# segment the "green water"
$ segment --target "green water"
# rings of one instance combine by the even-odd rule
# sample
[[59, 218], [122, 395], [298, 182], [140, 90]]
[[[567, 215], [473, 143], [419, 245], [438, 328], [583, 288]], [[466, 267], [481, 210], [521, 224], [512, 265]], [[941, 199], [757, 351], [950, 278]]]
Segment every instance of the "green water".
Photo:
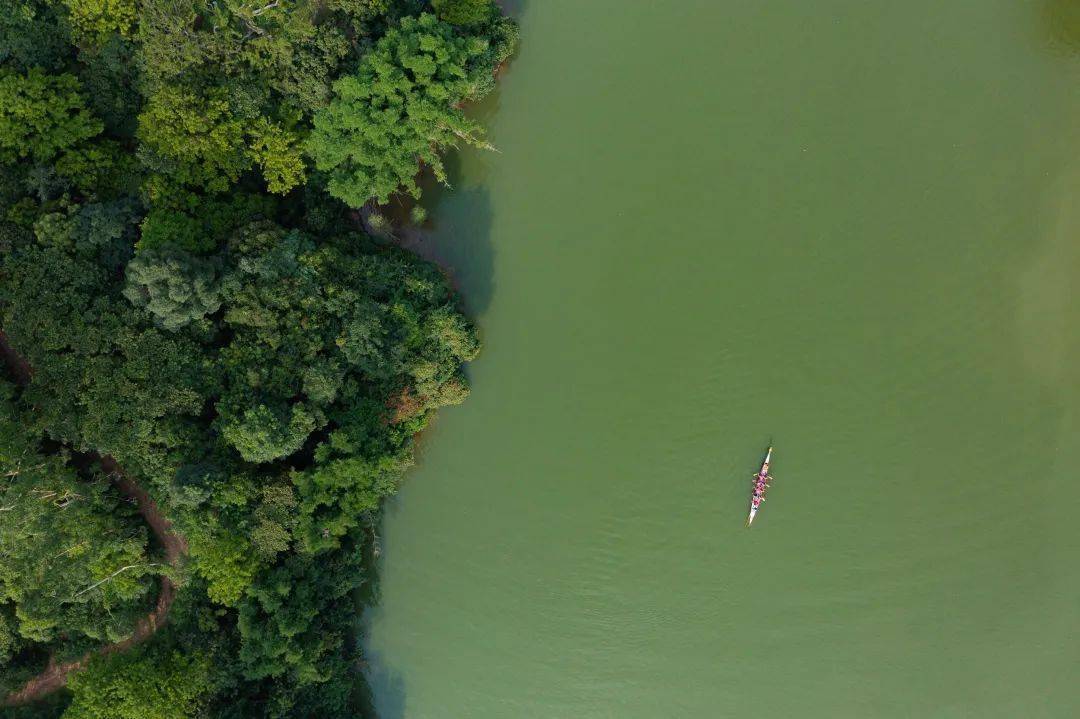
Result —
[[[524, 41], [496, 96], [476, 109], [501, 153], [466, 153], [454, 162], [453, 189], [428, 203], [438, 224], [421, 249], [450, 265], [486, 340], [483, 356], [469, 368], [475, 391], [465, 405], [445, 411], [420, 443], [420, 462], [386, 515], [379, 607], [369, 613], [370, 674], [384, 719], [744, 717], [1074, 717], [1080, 709], [1080, 292], [1080, 18], [1072, 1], [728, 0], [528, 0], [516, 4]], [[769, 500], [751, 531], [744, 528], [751, 478], [770, 439], [777, 445]]]

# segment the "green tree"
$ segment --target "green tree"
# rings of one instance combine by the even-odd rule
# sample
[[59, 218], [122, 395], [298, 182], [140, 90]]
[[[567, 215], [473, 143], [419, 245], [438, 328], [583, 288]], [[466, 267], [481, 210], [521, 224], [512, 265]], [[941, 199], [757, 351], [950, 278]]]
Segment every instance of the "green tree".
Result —
[[154, 207], [145, 217], [141, 226], [141, 234], [136, 246], [140, 253], [172, 250], [198, 254], [204, 254], [214, 249], [216, 244], [203, 219], [183, 211], [164, 207]]
[[140, 236], [136, 244], [139, 251], [173, 248], [200, 255], [209, 254], [226, 241], [238, 228], [273, 215], [277, 205], [272, 197], [238, 191], [222, 198], [186, 194], [178, 198], [174, 205], [158, 205], [151, 208], [142, 223]]
[[238, 625], [242, 638], [239, 660], [247, 678], [284, 677], [300, 685], [326, 683], [340, 666], [336, 659], [341, 656], [346, 637], [356, 629], [356, 614], [348, 597], [363, 581], [362, 555], [351, 539], [340, 551], [329, 552], [316, 558], [295, 554], [261, 574], [253, 584], [239, 608]]
[[28, 157], [37, 162], [48, 162], [57, 155], [99, 134], [104, 126], [87, 110], [77, 77], [69, 74], [49, 75], [39, 68], [31, 68], [26, 74], [0, 70], [0, 162], [9, 162]]
[[257, 524], [251, 534], [252, 544], [261, 557], [271, 559], [288, 549], [292, 540], [292, 533], [297, 521], [296, 514], [297, 500], [292, 486], [283, 483], [263, 486], [261, 499], [254, 515]]
[[445, 180], [438, 153], [462, 141], [482, 144], [480, 126], [465, 119], [460, 105], [491, 90], [494, 69], [513, 47], [514, 27], [484, 1], [435, 2], [438, 19], [415, 0], [342, 0], [273, 2], [174, 0], [0, 0], [0, 328], [32, 370], [17, 391], [0, 382], [0, 699], [43, 669], [51, 658], [62, 662], [130, 634], [135, 622], [153, 608], [163, 561], [147, 547], [148, 526], [94, 460], [108, 454], [147, 492], [189, 547], [187, 558], [167, 569], [176, 592], [167, 621], [150, 638], [93, 660], [50, 705], [15, 712], [74, 718], [357, 717], [358, 658], [354, 597], [370, 569], [370, 536], [380, 505], [412, 462], [413, 439], [439, 406], [462, 400], [469, 390], [460, 366], [477, 354], [478, 340], [438, 267], [353, 231], [356, 217], [329, 191], [355, 205], [417, 188], [413, 179], [424, 164]]
[[34, 380], [24, 391], [25, 400], [37, 408], [32, 418], [37, 429], [80, 450], [94, 450], [114, 456], [123, 466], [147, 478], [168, 470], [168, 455], [181, 440], [185, 420], [202, 413], [205, 392], [213, 392], [215, 374], [205, 371], [208, 360], [191, 339], [165, 333], [153, 327], [149, 313], [131, 306], [120, 293], [120, 271], [130, 254], [135, 216], [129, 204], [88, 205], [72, 213], [50, 213], [36, 222], [33, 240], [23, 239], [0, 263], [0, 325], [34, 368]]
[[203, 716], [201, 712], [215, 686], [213, 677], [214, 667], [209, 655], [175, 650], [137, 650], [133, 655], [117, 654], [94, 658], [84, 670], [74, 675], [68, 683], [74, 698], [61, 719], [187, 719]]
[[304, 166], [301, 150], [294, 135], [262, 118], [249, 132], [251, 153], [261, 169], [269, 191], [275, 193], [284, 194], [304, 181]]
[[334, 84], [334, 100], [314, 117], [314, 130], [306, 145], [318, 169], [328, 173], [328, 192], [356, 208], [373, 198], [385, 203], [400, 188], [418, 198], [420, 191], [415, 181], [419, 161], [430, 165], [439, 181], [447, 179], [439, 153], [459, 140], [475, 146], [485, 146], [479, 124], [465, 117], [459, 104], [476, 97], [482, 84], [479, 78], [493, 69], [482, 61], [488, 57], [488, 40], [478, 36], [463, 36], [431, 14], [405, 18], [398, 27], [391, 29], [362, 60], [356, 74], [342, 78]]
[[63, 639], [69, 646], [60, 650], [73, 655], [96, 643], [116, 641], [130, 634], [153, 593], [153, 577], [160, 572], [160, 564], [148, 558], [147, 533], [138, 516], [124, 506], [114, 488], [99, 471], [83, 481], [66, 463], [64, 455], [47, 455], [37, 451], [37, 438], [17, 414], [10, 384], [0, 383], [0, 516], [0, 605], [14, 607], [13, 620], [2, 620], [0, 643], [10, 647], [12, 633], [30, 642], [53, 643]]
[[466, 26], [478, 24], [489, 20], [497, 13], [491, 0], [432, 0], [432, 5], [440, 19], [453, 24]]
[[444, 279], [436, 272], [398, 252], [363, 252], [349, 237], [317, 246], [310, 237], [265, 223], [257, 223], [239, 232], [229, 244], [229, 257], [236, 264], [226, 271], [222, 282], [223, 322], [231, 331], [231, 340], [221, 351], [225, 388], [215, 405], [222, 436], [249, 462], [269, 462], [299, 451], [312, 432], [325, 426], [338, 405], [368, 400], [384, 406], [408, 387], [416, 398], [416, 418], [430, 409], [465, 396], [465, 382], [457, 368], [475, 355], [478, 346], [473, 328], [449, 305], [450, 295]]
[[252, 163], [246, 149], [243, 119], [234, 115], [225, 88], [213, 88], [202, 94], [169, 85], [161, 88], [151, 97], [139, 118], [138, 136], [142, 143], [145, 162], [159, 170], [159, 179], [151, 184], [151, 198], [161, 199], [173, 190], [173, 183], [214, 192], [225, 192]]
[[404, 471], [411, 463], [411, 458], [405, 455], [386, 455], [373, 460], [356, 456], [345, 459], [330, 460], [310, 470], [295, 473], [293, 477], [300, 499], [300, 521], [299, 531], [305, 551], [316, 552], [336, 548], [343, 537], [357, 526], [365, 513], [376, 511], [381, 500], [395, 490]]
[[217, 311], [221, 304], [217, 264], [214, 260], [196, 257], [180, 250], [166, 248], [159, 250], [147, 250], [140, 253], [127, 266], [124, 296], [137, 307], [144, 307], [153, 314], [157, 323], [166, 330], [176, 330]]
[[393, 0], [329, 0], [328, 4], [334, 9], [342, 12], [360, 21], [369, 21], [386, 14], [390, 9]]
[[136, 38], [138, 43], [138, 63], [149, 94], [153, 94], [160, 88], [170, 86], [178, 77], [196, 72], [202, 64], [217, 61], [219, 73], [225, 70], [221, 62], [223, 53], [214, 51], [222, 42], [219, 32], [205, 31], [205, 4], [195, 0], [146, 0], [141, 4]]
[[136, 46], [132, 41], [114, 34], [102, 44], [80, 49], [78, 60], [84, 67], [80, 75], [89, 105], [96, 116], [103, 120], [107, 133], [126, 138], [132, 137], [137, 127], [138, 109], [142, 102], [137, 89], [138, 69], [135, 59]]
[[303, 181], [304, 169], [301, 151], [293, 134], [256, 113], [233, 88], [215, 87], [199, 92], [167, 84], [152, 96], [140, 116], [138, 134], [143, 143], [143, 160], [156, 171], [149, 184], [150, 198], [156, 202], [169, 202], [174, 194], [186, 188], [215, 193], [225, 192], [247, 171], [257, 164], [271, 192], [284, 194]]
[[58, 5], [46, 0], [5, 0], [0, 13], [0, 64], [23, 72], [35, 67], [50, 70], [59, 70], [70, 54], [69, 37], [66, 23], [61, 22], [58, 16]]
[[70, 22], [78, 34], [94, 43], [99, 43], [106, 39], [108, 35], [115, 33], [124, 36], [129, 35], [136, 20], [136, 6], [134, 0], [63, 0], [68, 9]]
[[236, 532], [220, 529], [216, 532], [191, 537], [191, 555], [196, 564], [196, 570], [208, 581], [207, 592], [210, 599], [223, 605], [234, 606], [239, 602], [257, 574], [260, 565], [259, 557], [254, 554], [251, 543]]
[[240, 416], [227, 419], [222, 425], [222, 436], [236, 448], [245, 461], [257, 463], [264, 463], [288, 456], [298, 451], [316, 426], [316, 420], [302, 405], [296, 404], [289, 406], [279, 405], [272, 408], [262, 404], [245, 410]]

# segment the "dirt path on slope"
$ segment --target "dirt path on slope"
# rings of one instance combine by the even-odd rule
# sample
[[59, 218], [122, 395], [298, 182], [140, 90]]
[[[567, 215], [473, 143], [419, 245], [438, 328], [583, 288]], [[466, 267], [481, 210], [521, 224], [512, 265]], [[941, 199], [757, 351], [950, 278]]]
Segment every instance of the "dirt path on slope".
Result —
[[[94, 656], [124, 651], [154, 634], [165, 622], [176, 592], [176, 586], [170, 578], [161, 575], [161, 585], [155, 609], [138, 621], [131, 636], [123, 640], [87, 653], [76, 661], [57, 664], [52, 659], [42, 672], [30, 680], [19, 690], [8, 695], [0, 706], [13, 706], [27, 703], [43, 697], [63, 687], [70, 673], [82, 668]], [[101, 456], [101, 465], [122, 495], [136, 503], [138, 511], [162, 546], [167, 563], [174, 566], [188, 548], [183, 537], [172, 531], [171, 524], [145, 490], [132, 480], [110, 456]], [[6, 336], [0, 331], [0, 352], [11, 373], [19, 384], [26, 385], [32, 380], [32, 369], [25, 359], [12, 348]]]

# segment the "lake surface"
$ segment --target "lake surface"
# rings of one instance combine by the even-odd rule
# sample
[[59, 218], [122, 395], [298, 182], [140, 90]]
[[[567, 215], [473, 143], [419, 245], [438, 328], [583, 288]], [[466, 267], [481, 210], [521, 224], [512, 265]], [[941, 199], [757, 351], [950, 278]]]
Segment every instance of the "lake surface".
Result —
[[[466, 152], [452, 161], [454, 189], [427, 199], [436, 224], [421, 250], [451, 267], [486, 343], [470, 372], [475, 391], [465, 405], [445, 410], [420, 442], [420, 461], [385, 518], [379, 607], [368, 613], [370, 673], [383, 719], [822, 717], [1007, 718], [1076, 717], [1080, 702], [1080, 16], [1070, 0], [953, 2], [866, 0], [684, 0], [518, 0], [523, 46], [493, 97], [476, 108], [500, 153]], [[770, 440], [776, 445], [770, 495], [752, 530], [744, 528], [752, 477]]]

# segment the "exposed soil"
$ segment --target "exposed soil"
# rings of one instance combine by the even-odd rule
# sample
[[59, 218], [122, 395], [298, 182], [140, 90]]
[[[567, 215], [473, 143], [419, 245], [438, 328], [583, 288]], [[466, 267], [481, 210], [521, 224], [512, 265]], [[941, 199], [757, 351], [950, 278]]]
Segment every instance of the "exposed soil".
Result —
[[[45, 670], [30, 680], [19, 690], [8, 695], [1, 704], [10, 706], [27, 703], [43, 697], [63, 687], [70, 673], [81, 668], [94, 656], [123, 651], [148, 638], [164, 624], [177, 590], [171, 579], [163, 575], [155, 609], [138, 622], [131, 637], [88, 653], [76, 661], [58, 664], [50, 661]], [[184, 538], [172, 531], [171, 525], [145, 490], [124, 473], [112, 457], [102, 456], [99, 461], [122, 495], [134, 501], [140, 513], [163, 548], [166, 561], [173, 566], [188, 549]], [[0, 331], [0, 353], [9, 370], [19, 384], [28, 384], [32, 378], [32, 369], [23, 357], [12, 348], [5, 335]]]

